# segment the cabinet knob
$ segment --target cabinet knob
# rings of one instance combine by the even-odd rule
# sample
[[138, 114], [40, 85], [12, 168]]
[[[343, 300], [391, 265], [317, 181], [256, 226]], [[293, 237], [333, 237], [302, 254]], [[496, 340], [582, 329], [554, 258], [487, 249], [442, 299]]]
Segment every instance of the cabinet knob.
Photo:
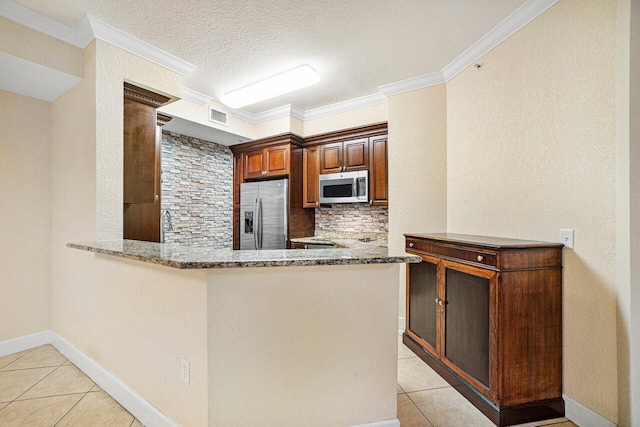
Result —
[[481, 261], [485, 258], [481, 255], [478, 255], [477, 258], [478, 261]]
[[319, 207], [320, 205], [320, 203], [318, 202], [316, 202], [316, 207]]
[[304, 249], [308, 249], [308, 245], [305, 244]]
[[412, 247], [410, 248], [414, 247], [414, 243], [409, 243], [409, 247]]
[[435, 303], [438, 303], [439, 301], [439, 299], [437, 298], [435, 298]]
[[370, 200], [369, 203], [371, 206], [373, 202], [373, 200]]
[[155, 201], [156, 203], [159, 199], [159, 195], [156, 194], [155, 197]]

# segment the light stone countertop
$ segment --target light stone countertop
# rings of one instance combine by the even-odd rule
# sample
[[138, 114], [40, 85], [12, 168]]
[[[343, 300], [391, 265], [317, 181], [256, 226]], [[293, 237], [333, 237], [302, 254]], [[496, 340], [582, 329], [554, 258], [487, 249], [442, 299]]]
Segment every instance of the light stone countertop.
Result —
[[363, 264], [404, 263], [417, 263], [421, 261], [420, 257], [401, 252], [390, 254], [387, 248], [369, 243], [363, 247], [342, 249], [338, 248], [307, 250], [251, 250], [233, 251], [229, 249], [212, 249], [204, 247], [194, 247], [178, 244], [166, 244], [128, 240], [108, 240], [102, 241], [75, 243], [68, 243], [67, 247], [103, 254], [182, 269], [229, 268], [334, 265]]
[[[337, 248], [362, 249], [368, 249], [372, 247], [387, 247], [387, 233], [371, 232], [343, 232], [317, 231], [315, 236], [299, 238], [291, 238], [291, 242], [310, 244], [320, 244], [333, 245]], [[367, 242], [358, 241], [362, 238], [367, 238], [371, 240]]]

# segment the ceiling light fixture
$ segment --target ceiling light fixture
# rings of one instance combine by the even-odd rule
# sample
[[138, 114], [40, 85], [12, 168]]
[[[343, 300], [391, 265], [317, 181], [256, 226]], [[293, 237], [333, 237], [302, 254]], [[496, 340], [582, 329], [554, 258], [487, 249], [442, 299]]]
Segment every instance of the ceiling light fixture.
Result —
[[238, 90], [231, 92], [220, 97], [220, 102], [229, 107], [235, 109], [239, 108], [283, 94], [288, 93], [320, 82], [320, 76], [308, 65], [304, 65], [291, 70], [250, 85]]

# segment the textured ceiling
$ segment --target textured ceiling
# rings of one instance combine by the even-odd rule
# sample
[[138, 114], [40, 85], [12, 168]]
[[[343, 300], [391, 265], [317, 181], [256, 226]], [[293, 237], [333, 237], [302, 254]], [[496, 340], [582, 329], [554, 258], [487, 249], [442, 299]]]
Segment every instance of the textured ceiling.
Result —
[[75, 27], [87, 12], [91, 15], [195, 65], [196, 69], [184, 77], [185, 86], [218, 99], [223, 94], [306, 63], [318, 71], [323, 79], [317, 85], [246, 107], [247, 111], [258, 112], [291, 103], [305, 110], [375, 93], [378, 86], [440, 70], [526, 1], [519, 0], [233, 0], [206, 1], [202, 0], [172, 1], [166, 0], [20, 0], [16, 2]]

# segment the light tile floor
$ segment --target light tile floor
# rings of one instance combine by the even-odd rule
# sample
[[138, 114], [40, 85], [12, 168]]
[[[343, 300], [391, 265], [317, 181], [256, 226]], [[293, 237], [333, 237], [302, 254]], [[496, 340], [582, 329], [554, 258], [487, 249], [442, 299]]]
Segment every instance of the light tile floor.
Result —
[[[0, 427], [42, 426], [68, 427], [73, 426], [104, 426], [141, 427], [141, 423], [94, 383], [52, 346], [48, 345], [0, 358]], [[399, 330], [398, 343], [398, 416], [402, 427], [444, 427], [457, 426], [490, 427], [494, 425], [488, 419], [403, 344]], [[552, 425], [556, 427], [576, 426], [564, 418], [538, 423], [524, 424], [519, 427], [532, 427]]]
[[0, 358], [0, 427], [16, 427], [57, 426], [62, 427], [79, 426], [108, 426], [121, 427], [141, 426], [143, 425], [54, 348], [50, 344]]
[[[402, 330], [399, 330], [398, 343], [398, 417], [402, 427], [448, 427], [455, 426], [478, 427], [491, 427], [495, 425], [402, 343]], [[559, 418], [536, 423], [522, 424], [518, 427], [533, 427], [553, 425], [553, 427], [568, 427], [576, 425], [564, 418]]]

